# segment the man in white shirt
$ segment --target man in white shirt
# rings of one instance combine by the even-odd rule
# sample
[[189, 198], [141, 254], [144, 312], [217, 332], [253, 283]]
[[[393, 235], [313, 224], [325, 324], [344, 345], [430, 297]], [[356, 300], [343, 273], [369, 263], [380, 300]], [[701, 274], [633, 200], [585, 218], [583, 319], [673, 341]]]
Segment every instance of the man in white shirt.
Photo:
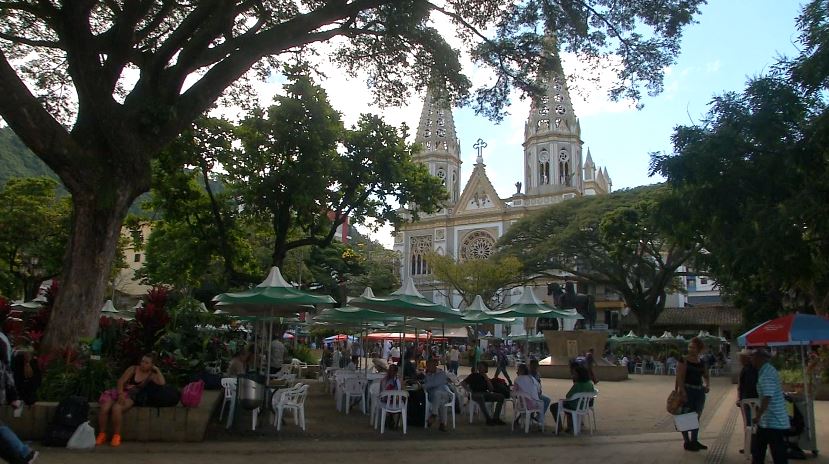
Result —
[[395, 345], [396, 346], [393, 346], [390, 352], [392, 362], [397, 363], [400, 361], [400, 350], [399, 346]]
[[457, 347], [453, 345], [448, 354], [448, 370], [456, 375], [458, 374], [459, 362], [460, 353]]

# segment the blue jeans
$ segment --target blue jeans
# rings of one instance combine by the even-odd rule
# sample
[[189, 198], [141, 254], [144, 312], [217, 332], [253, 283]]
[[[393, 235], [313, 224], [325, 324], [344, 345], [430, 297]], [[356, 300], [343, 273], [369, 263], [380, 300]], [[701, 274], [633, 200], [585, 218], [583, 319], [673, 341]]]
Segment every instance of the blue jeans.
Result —
[[456, 375], [458, 374], [459, 362], [460, 361], [449, 361], [448, 366], [448, 370]]
[[15, 433], [8, 427], [4, 425], [0, 425], [0, 450], [2, 450], [2, 458], [13, 464], [20, 462], [25, 462], [26, 457], [31, 453], [31, 449], [19, 439]]
[[548, 397], [544, 395], [539, 395], [539, 396], [543, 403], [544, 407], [543, 411], [545, 412], [549, 410], [551, 402], [552, 402], [551, 398]]

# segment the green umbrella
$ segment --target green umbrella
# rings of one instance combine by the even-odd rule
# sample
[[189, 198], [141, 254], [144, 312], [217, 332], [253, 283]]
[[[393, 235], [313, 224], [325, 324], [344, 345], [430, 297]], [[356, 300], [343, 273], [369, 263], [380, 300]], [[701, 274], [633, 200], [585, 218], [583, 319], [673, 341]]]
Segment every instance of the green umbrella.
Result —
[[638, 337], [632, 330], [629, 333], [621, 337], [612, 337], [607, 342], [616, 347], [623, 346], [632, 346], [637, 345], [641, 346], [648, 345], [651, 341], [645, 337]]
[[485, 304], [480, 295], [476, 295], [475, 299], [471, 305], [467, 307], [461, 318], [464, 322], [479, 324], [488, 324], [511, 323], [515, 322], [515, 317], [501, 316], [507, 312], [506, 310], [494, 311], [490, 310]]
[[[227, 309], [232, 315], [243, 316], [273, 317], [278, 316], [293, 316], [302, 311], [306, 311], [313, 308], [313, 305], [334, 304], [335, 300], [327, 295], [315, 295], [296, 289], [284, 280], [278, 267], [274, 266], [270, 271], [268, 277], [261, 283], [252, 289], [240, 292], [218, 294], [213, 300], [223, 309]], [[267, 376], [270, 372], [271, 360], [271, 349], [268, 349]], [[268, 340], [273, 339], [273, 323], [271, 319]]]
[[675, 336], [666, 330], [660, 337], [652, 338], [651, 342], [662, 345], [670, 346], [683, 347], [688, 344], [687, 340], [680, 336]]
[[[457, 312], [446, 306], [429, 301], [417, 290], [410, 276], [398, 290], [387, 296], [376, 298], [368, 287], [360, 297], [350, 300], [351, 305], [388, 314], [402, 315], [404, 331], [408, 319], [413, 317], [424, 318], [454, 318], [458, 316]], [[403, 368], [400, 372], [402, 385]]]
[[719, 345], [728, 341], [721, 337], [713, 335], [706, 331], [700, 331], [696, 336], [696, 338], [700, 339], [704, 344], [709, 346], [712, 345]]
[[295, 288], [284, 280], [278, 267], [273, 266], [266, 280], [252, 289], [240, 292], [218, 294], [214, 299], [222, 309], [228, 309], [230, 313], [238, 316], [293, 315], [299, 312], [306, 311], [313, 305], [332, 304], [337, 302], [329, 295], [314, 295]]

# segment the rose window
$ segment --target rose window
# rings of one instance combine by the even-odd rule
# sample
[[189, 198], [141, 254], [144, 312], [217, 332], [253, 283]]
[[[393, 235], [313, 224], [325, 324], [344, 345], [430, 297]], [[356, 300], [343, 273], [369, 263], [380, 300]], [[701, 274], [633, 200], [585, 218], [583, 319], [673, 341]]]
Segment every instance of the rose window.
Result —
[[461, 258], [465, 260], [469, 260], [486, 259], [490, 257], [495, 247], [495, 240], [487, 232], [481, 231], [476, 231], [468, 235], [464, 240], [461, 249]]

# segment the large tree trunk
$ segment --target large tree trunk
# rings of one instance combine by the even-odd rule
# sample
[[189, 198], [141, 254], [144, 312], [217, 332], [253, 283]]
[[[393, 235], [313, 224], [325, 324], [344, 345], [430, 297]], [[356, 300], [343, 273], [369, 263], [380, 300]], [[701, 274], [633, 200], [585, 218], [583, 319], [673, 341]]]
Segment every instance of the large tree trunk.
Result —
[[135, 195], [130, 193], [132, 189], [126, 185], [102, 187], [96, 192], [73, 192], [73, 207], [72, 230], [59, 283], [59, 290], [43, 342], [43, 347], [47, 352], [74, 346], [81, 337], [94, 337], [97, 331], [100, 313], [111, 267], [119, 239], [122, 222]]

